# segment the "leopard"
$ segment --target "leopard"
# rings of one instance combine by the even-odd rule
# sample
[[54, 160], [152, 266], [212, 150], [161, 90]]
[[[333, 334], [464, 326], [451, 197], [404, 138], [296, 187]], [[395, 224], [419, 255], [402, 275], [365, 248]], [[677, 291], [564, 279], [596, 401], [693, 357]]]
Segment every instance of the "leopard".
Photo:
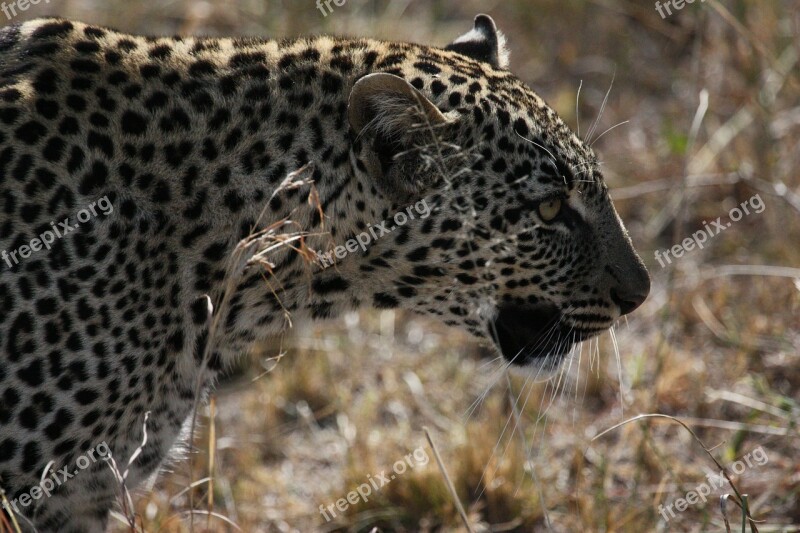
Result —
[[651, 281], [613, 204], [596, 154], [533, 89], [510, 71], [506, 38], [489, 15], [481, 14], [468, 31], [445, 46], [323, 35], [278, 40], [253, 37], [140, 36], [59, 17], [18, 22], [0, 30], [0, 483], [4, 513], [24, 531], [103, 532], [122, 493], [152, 478], [187, 437], [187, 425], [218, 379], [260, 341], [289, 331], [294, 323], [332, 318], [363, 307], [407, 310], [467, 331], [509, 366], [522, 371], [558, 367], [582, 341], [599, 335], [645, 302]]

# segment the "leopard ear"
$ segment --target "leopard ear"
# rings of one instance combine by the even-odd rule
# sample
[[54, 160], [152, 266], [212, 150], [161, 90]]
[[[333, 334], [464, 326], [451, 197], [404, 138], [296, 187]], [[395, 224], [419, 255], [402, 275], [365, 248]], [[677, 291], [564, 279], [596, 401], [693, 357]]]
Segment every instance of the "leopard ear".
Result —
[[370, 175], [375, 178], [380, 189], [395, 201], [402, 202], [412, 198], [432, 183], [433, 178], [425, 167], [420, 148], [433, 140], [431, 136], [438, 136], [441, 128], [449, 123], [447, 117], [419, 91], [402, 78], [389, 73], [374, 73], [360, 78], [353, 86], [349, 99], [348, 117], [352, 130], [357, 136], [363, 161]]
[[495, 68], [504, 69], [508, 67], [509, 59], [509, 53], [507, 49], [505, 36], [498, 30], [494, 21], [489, 15], [480, 14], [475, 17], [473, 29], [460, 37], [446, 47], [446, 50], [454, 51], [477, 60], [488, 63]]
[[366, 126], [373, 126], [382, 130], [392, 130], [398, 127], [411, 127], [416, 117], [408, 111], [420, 110], [432, 125], [444, 123], [446, 119], [439, 109], [419, 91], [401, 77], [386, 73], [373, 73], [360, 78], [353, 86], [349, 99], [348, 116], [351, 126], [356, 133], [360, 134]]

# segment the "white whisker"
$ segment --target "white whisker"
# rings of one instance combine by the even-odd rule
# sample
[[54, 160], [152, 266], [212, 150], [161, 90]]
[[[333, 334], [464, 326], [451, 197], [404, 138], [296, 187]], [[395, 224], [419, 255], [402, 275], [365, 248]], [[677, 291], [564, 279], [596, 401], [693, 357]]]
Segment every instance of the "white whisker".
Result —
[[580, 119], [579, 102], [582, 86], [582, 80], [580, 80], [579, 86], [576, 97], [576, 123], [577, 137], [580, 138]]
[[626, 124], [630, 122], [629, 120], [625, 120], [609, 128], [602, 133], [588, 145], [591, 147], [601, 138], [607, 133], [611, 131], [619, 126]]
[[591, 146], [591, 140], [594, 133], [602, 117], [604, 111], [611, 91], [613, 87], [614, 82], [616, 73], [616, 70], [612, 77], [611, 83], [602, 103], [597, 118], [588, 133], [585, 142]]

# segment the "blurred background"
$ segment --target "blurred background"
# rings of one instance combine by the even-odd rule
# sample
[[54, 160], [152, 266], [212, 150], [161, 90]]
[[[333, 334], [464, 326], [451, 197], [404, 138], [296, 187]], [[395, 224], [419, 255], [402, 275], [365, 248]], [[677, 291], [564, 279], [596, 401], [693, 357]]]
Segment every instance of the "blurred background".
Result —
[[[725, 518], [740, 532], [742, 514], [731, 500], [721, 505], [720, 496], [735, 493], [727, 482], [681, 511], [676, 503], [720, 471], [710, 456], [726, 467], [762, 531], [800, 531], [800, 153], [800, 12], [797, 0], [709, 0], [661, 10], [651, 0], [347, 0], [324, 15], [313, 0], [189, 0], [152, 2], [123, 0], [52, 0], [32, 6], [13, 20], [56, 14], [140, 34], [249, 35], [276, 38], [306, 34], [330, 33], [444, 45], [470, 28], [475, 13], [490, 13], [509, 39], [512, 70], [539, 92], [582, 137], [597, 120], [594, 143], [615, 203], [653, 277], [653, 291], [645, 305], [598, 340], [586, 343], [565, 368], [550, 380], [508, 376], [483, 357], [468, 336], [412, 315], [390, 311], [367, 311], [322, 324], [296, 324], [291, 336], [262, 346], [221, 386], [201, 416], [194, 448], [134, 497], [137, 531], [466, 531], [421, 428], [428, 427], [474, 531], [725, 531]], [[662, 266], [654, 255], [680, 242], [745, 202], [756, 196], [764, 203], [706, 243]], [[341, 513], [334, 504], [422, 446], [428, 458]], [[614, 427], [632, 416], [657, 412], [681, 419], [697, 436], [668, 418], [647, 418]], [[132, 531], [132, 526], [114, 520], [113, 531]], [[767, 457], [735, 469], [743, 457]]]

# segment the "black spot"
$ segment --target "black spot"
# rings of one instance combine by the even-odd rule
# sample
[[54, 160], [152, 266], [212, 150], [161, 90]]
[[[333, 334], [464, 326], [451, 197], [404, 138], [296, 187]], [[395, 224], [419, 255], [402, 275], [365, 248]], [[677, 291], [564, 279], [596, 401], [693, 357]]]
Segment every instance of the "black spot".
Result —
[[70, 135], [78, 133], [80, 130], [79, 124], [75, 118], [71, 116], [68, 116], [63, 119], [59, 125], [59, 132], [63, 135]]
[[67, 96], [66, 100], [67, 106], [77, 112], [83, 112], [86, 108], [87, 104], [85, 99], [82, 96], [72, 93]]
[[282, 206], [282, 200], [276, 195], [271, 198], [269, 202], [269, 206], [271, 210], [276, 211], [280, 210]]
[[233, 55], [229, 61], [229, 65], [234, 68], [238, 68], [252, 65], [262, 63], [266, 60], [266, 55], [262, 52], [250, 52], [246, 53], [238, 53]]
[[11, 88], [0, 91], [0, 99], [6, 102], [11, 103], [15, 102], [21, 98], [22, 94], [18, 89], [14, 88]]
[[224, 144], [227, 150], [231, 150], [237, 146], [240, 141], [242, 136], [242, 132], [239, 128], [235, 128], [231, 130], [225, 139]]
[[27, 144], [35, 144], [48, 130], [40, 123], [34, 120], [31, 120], [18, 127], [15, 134], [18, 139]]
[[460, 273], [456, 275], [456, 279], [459, 281], [464, 284], [471, 285], [477, 282], [478, 280], [477, 278], [468, 274], [464, 273]]
[[121, 50], [127, 52], [135, 50], [138, 48], [138, 44], [134, 41], [129, 39], [122, 39], [117, 43], [117, 47]]
[[234, 190], [230, 190], [225, 194], [224, 198], [224, 202], [227, 208], [231, 211], [235, 213], [241, 210], [241, 209], [244, 204], [244, 199]]
[[439, 67], [431, 63], [425, 62], [414, 62], [414, 67], [428, 74], [438, 74], [442, 71]]
[[127, 82], [129, 78], [128, 74], [122, 71], [116, 70], [111, 73], [108, 77], [108, 81], [110, 84], [115, 86]]
[[318, 277], [313, 280], [312, 287], [315, 292], [322, 295], [337, 292], [341, 292], [347, 290], [350, 286], [349, 282], [338, 276], [327, 278]]
[[80, 194], [89, 194], [94, 192], [105, 185], [108, 177], [108, 168], [102, 161], [95, 161], [92, 166], [89, 172], [85, 174], [79, 186], [78, 190]]
[[52, 93], [56, 92], [59, 79], [58, 75], [55, 70], [51, 68], [47, 68], [42, 70], [35, 78], [33, 85], [36, 90], [41, 93]]
[[52, 100], [39, 98], [36, 102], [36, 108], [37, 112], [45, 118], [49, 119], [53, 119], [57, 116], [59, 111], [59, 107], [57, 103]]
[[51, 423], [45, 427], [45, 434], [52, 440], [58, 440], [63, 434], [65, 429], [72, 424], [74, 417], [68, 410], [61, 408], [55, 414]]
[[84, 154], [82, 150], [77, 146], [73, 146], [71, 151], [69, 160], [67, 162], [67, 168], [68, 172], [73, 173], [78, 170], [79, 170], [83, 163], [84, 159]]
[[50, 162], [57, 162], [62, 156], [65, 143], [58, 137], [51, 137], [46, 144], [42, 152], [43, 157]]
[[31, 472], [38, 471], [42, 457], [39, 449], [39, 445], [35, 442], [31, 441], [26, 443], [25, 447], [23, 449], [23, 459], [21, 467], [23, 472]]
[[397, 290], [399, 295], [404, 297], [409, 298], [413, 297], [417, 295], [417, 290], [411, 287], [402, 286], [404, 287], [399, 287]]
[[202, 325], [206, 323], [209, 316], [208, 301], [206, 298], [197, 298], [191, 306], [191, 311], [193, 323], [197, 325]]
[[19, 115], [19, 111], [17, 108], [9, 107], [0, 108], [0, 120], [6, 124], [13, 124]]
[[17, 377], [32, 387], [37, 387], [43, 383], [44, 377], [41, 359], [35, 359], [28, 365], [18, 370]]
[[462, 226], [462, 222], [457, 219], [445, 219], [441, 224], [440, 228], [442, 233], [450, 232], [459, 230]]
[[336, 94], [341, 91], [342, 87], [342, 78], [338, 75], [329, 72], [325, 72], [322, 77], [322, 88], [323, 92], [330, 94]]
[[122, 132], [133, 135], [141, 135], [145, 132], [147, 125], [147, 120], [142, 115], [130, 110], [126, 110], [123, 114], [121, 120]]
[[522, 118], [518, 118], [514, 123], [514, 130], [522, 136], [524, 137], [528, 135], [529, 129], [526, 122]]
[[40, 299], [36, 301], [36, 310], [37, 314], [42, 315], [50, 315], [55, 313], [58, 309], [58, 303], [56, 299], [51, 297], [46, 297]]
[[184, 346], [184, 336], [182, 331], [178, 330], [170, 336], [167, 340], [167, 346], [171, 349], [173, 353], [178, 353], [182, 351]]
[[22, 206], [20, 210], [20, 216], [25, 222], [34, 223], [37, 219], [38, 216], [41, 211], [41, 206], [36, 204], [30, 203]]
[[143, 78], [147, 79], [151, 79], [156, 77], [160, 74], [161, 68], [158, 64], [147, 64], [140, 67], [140, 72]]
[[171, 193], [170, 188], [168, 184], [165, 180], [158, 180], [155, 184], [151, 196], [151, 198], [154, 203], [160, 203], [164, 204], [169, 202], [171, 198]]
[[63, 37], [69, 34], [73, 29], [73, 24], [68, 21], [60, 21], [58, 22], [53, 22], [45, 24], [36, 29], [31, 36], [31, 39], [41, 39], [59, 37]]
[[202, 76], [208, 74], [213, 74], [216, 69], [215, 65], [211, 61], [205, 60], [199, 60], [189, 66], [189, 75], [193, 77], [197, 77]]
[[375, 293], [373, 297], [373, 303], [376, 308], [386, 309], [397, 308], [400, 304], [397, 298], [389, 294], [385, 293]]
[[100, 71], [100, 66], [94, 61], [87, 59], [76, 59], [70, 62], [71, 67], [75, 72], [86, 73], [94, 73]]
[[97, 391], [90, 389], [84, 388], [78, 390], [74, 395], [75, 400], [82, 405], [90, 405], [98, 399], [99, 395]]
[[172, 52], [171, 46], [167, 44], [163, 44], [154, 47], [149, 50], [148, 54], [151, 58], [158, 59], [164, 59], [170, 56]]
[[13, 413], [12, 409], [17, 406], [20, 400], [20, 395], [14, 388], [7, 388], [2, 395], [2, 402], [0, 402], [0, 423], [8, 423], [11, 419]]
[[413, 268], [413, 275], [421, 277], [440, 277], [445, 275], [445, 271], [439, 267], [432, 267], [425, 265], [418, 265]]
[[171, 133], [177, 131], [188, 131], [191, 124], [189, 115], [183, 110], [179, 108], [176, 108], [170, 111], [169, 116], [162, 118], [159, 122], [159, 126], [162, 131], [166, 133]]
[[312, 318], [317, 319], [324, 319], [332, 317], [332, 310], [333, 304], [330, 302], [312, 303], [311, 310], [311, 314]]
[[425, 260], [427, 257], [429, 249], [428, 247], [423, 246], [415, 249], [408, 253], [406, 257], [409, 261], [416, 262]]
[[84, 29], [84, 33], [87, 37], [96, 39], [101, 38], [106, 35], [106, 31], [100, 28], [88, 26]]
[[209, 246], [204, 250], [203, 255], [207, 260], [214, 261], [219, 261], [224, 258], [228, 248], [228, 245], [226, 241], [222, 241], [213, 244]]
[[441, 81], [437, 80], [435, 80], [431, 85], [431, 90], [434, 96], [438, 96], [442, 94], [446, 89], [446, 87]]
[[94, 148], [98, 149], [106, 155], [107, 157], [112, 158], [114, 154], [114, 145], [112, 139], [108, 136], [94, 130], [89, 130], [87, 138], [87, 145], [90, 149]]
[[[75, 450], [77, 444], [76, 440], [71, 439], [60, 442], [53, 450], [53, 453], [57, 456], [66, 454]], [[33, 467], [30, 468], [33, 469]]]
[[[0, 463], [6, 462], [11, 460], [14, 456], [18, 447], [17, 441], [10, 439], [12, 438], [8, 438], [0, 442]], [[2, 411], [2, 407], [0, 407], [0, 414]]]

